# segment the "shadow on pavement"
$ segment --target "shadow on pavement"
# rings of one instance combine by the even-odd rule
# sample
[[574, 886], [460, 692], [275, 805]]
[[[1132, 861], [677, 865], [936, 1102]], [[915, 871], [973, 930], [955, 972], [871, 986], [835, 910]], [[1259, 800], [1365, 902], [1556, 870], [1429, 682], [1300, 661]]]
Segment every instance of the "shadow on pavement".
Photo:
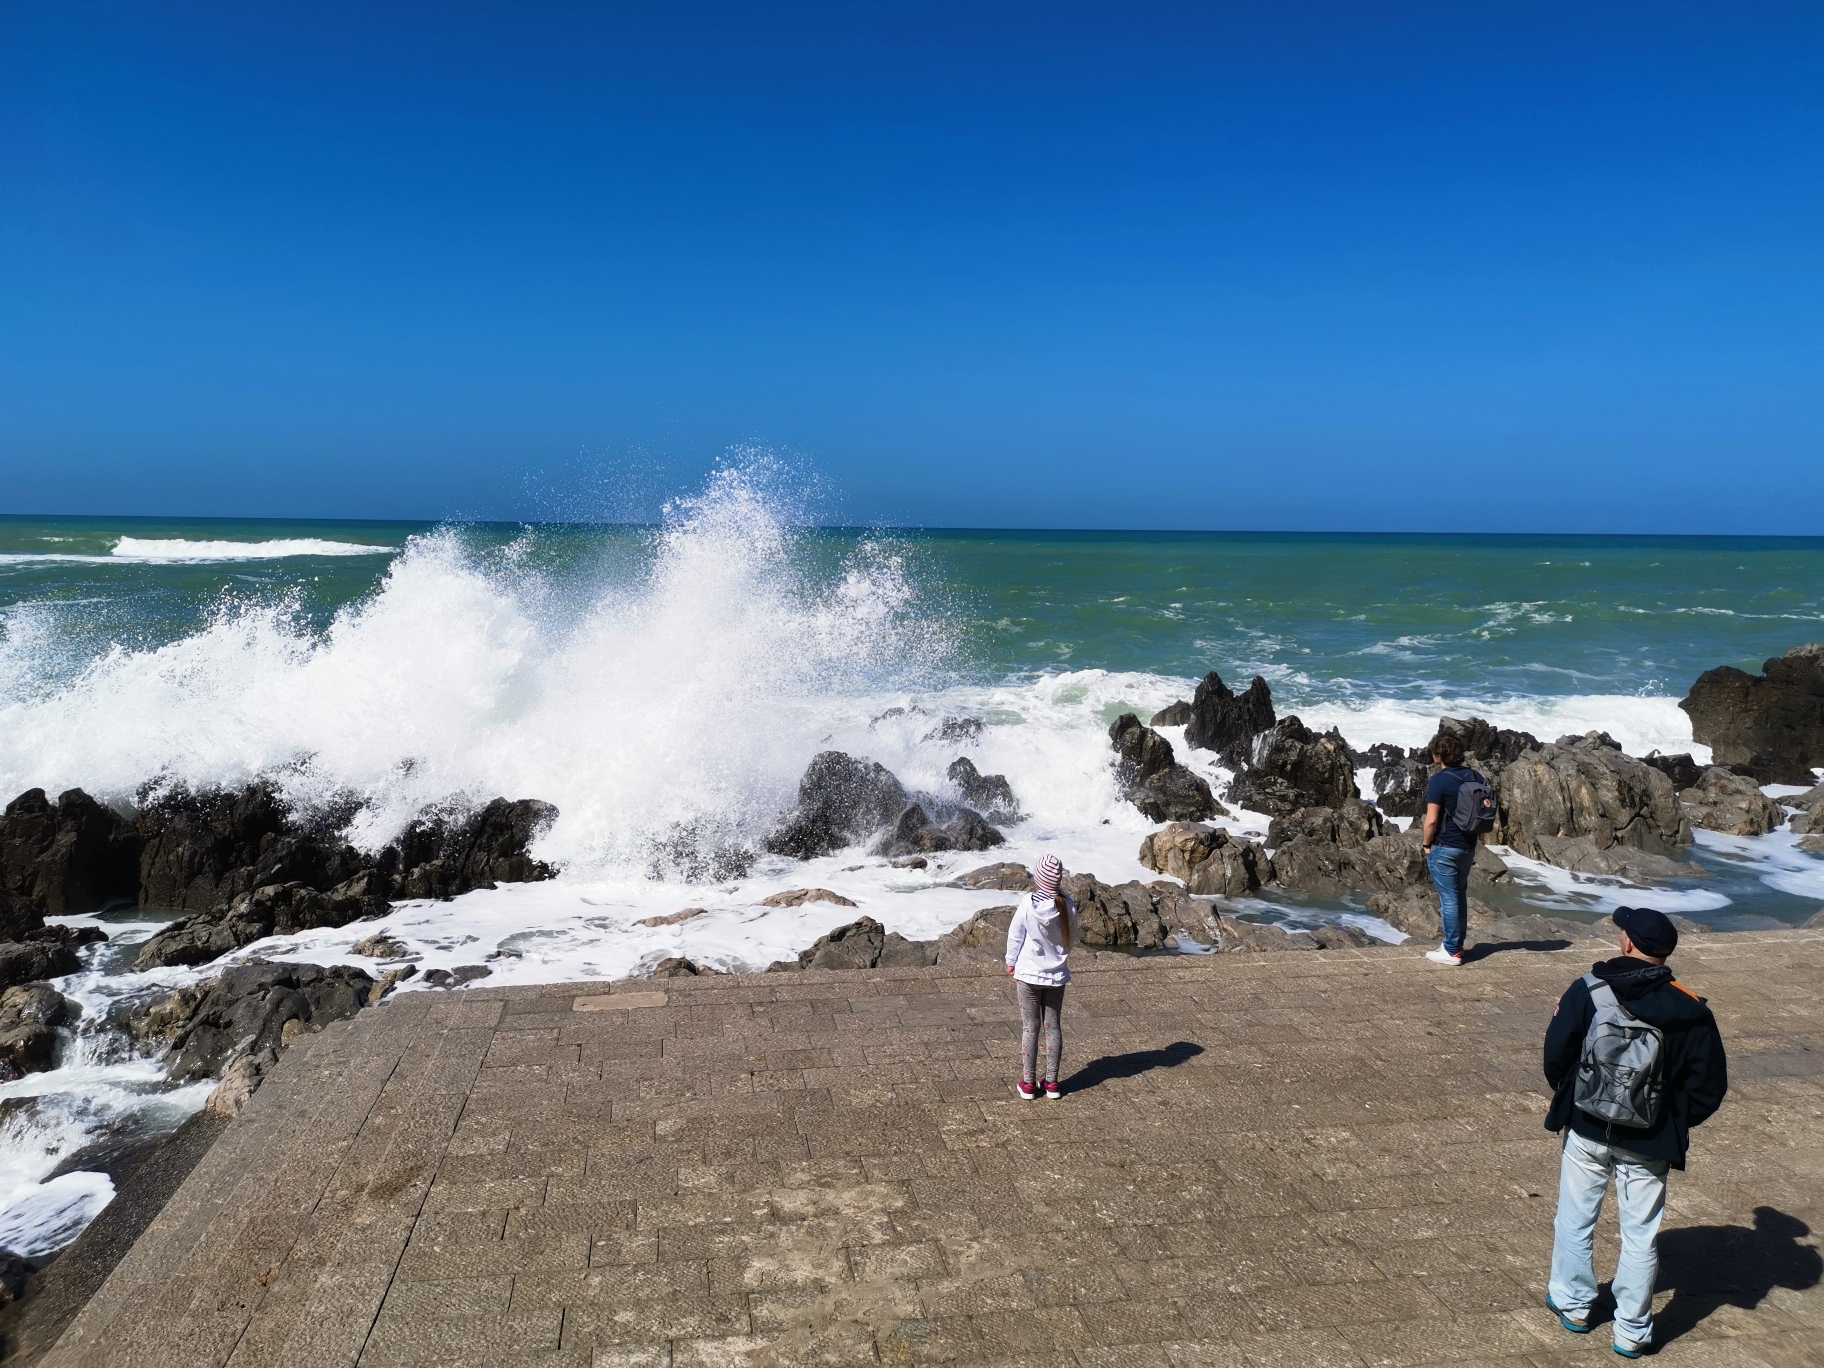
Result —
[[1106, 1056], [1090, 1061], [1062, 1083], [1061, 1091], [1068, 1093], [1088, 1089], [1108, 1080], [1134, 1077], [1153, 1069], [1175, 1067], [1204, 1052], [1201, 1046], [1191, 1042], [1179, 1041], [1158, 1049]]
[[1465, 964], [1473, 963], [1505, 951], [1553, 952], [1569, 949], [1573, 943], [1567, 939], [1538, 939], [1534, 940], [1508, 941], [1478, 944], [1464, 948], [1462, 959]]
[[1811, 1232], [1804, 1222], [1770, 1206], [1756, 1207], [1753, 1228], [1735, 1225], [1689, 1227], [1662, 1231], [1659, 1240], [1660, 1267], [1657, 1288], [1674, 1292], [1672, 1299], [1655, 1319], [1655, 1342], [1662, 1345], [1688, 1332], [1718, 1308], [1725, 1305], [1752, 1310], [1776, 1287], [1799, 1291], [1816, 1287], [1824, 1276], [1824, 1257], [1815, 1246], [1800, 1241]]

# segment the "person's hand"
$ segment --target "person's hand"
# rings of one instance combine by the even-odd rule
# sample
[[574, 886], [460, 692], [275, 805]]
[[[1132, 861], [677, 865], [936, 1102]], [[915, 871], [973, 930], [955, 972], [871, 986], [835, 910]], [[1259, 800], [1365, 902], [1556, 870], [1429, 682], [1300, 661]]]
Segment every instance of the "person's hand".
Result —
[[1008, 975], [1012, 975], [1014, 972], [1014, 966], [1010, 965], [1006, 967], [1006, 971]]

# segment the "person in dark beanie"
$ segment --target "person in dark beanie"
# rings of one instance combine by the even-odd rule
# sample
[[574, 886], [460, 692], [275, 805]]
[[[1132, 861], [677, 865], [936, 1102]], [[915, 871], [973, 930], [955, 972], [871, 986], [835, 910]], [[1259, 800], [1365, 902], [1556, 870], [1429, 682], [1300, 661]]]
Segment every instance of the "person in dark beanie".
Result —
[[1597, 1288], [1593, 1259], [1593, 1233], [1612, 1176], [1616, 1185], [1621, 1251], [1613, 1281], [1615, 1352], [1636, 1359], [1652, 1349], [1652, 1296], [1658, 1264], [1656, 1243], [1670, 1168], [1685, 1168], [1689, 1130], [1712, 1116], [1728, 1091], [1725, 1049], [1714, 1018], [1705, 1001], [1677, 982], [1665, 962], [1677, 946], [1678, 932], [1668, 918], [1653, 909], [1621, 907], [1612, 916], [1620, 931], [1620, 956], [1596, 964], [1562, 995], [1544, 1039], [1544, 1073], [1555, 1094], [1544, 1126], [1563, 1135], [1560, 1188], [1547, 1305], [1571, 1333], [1586, 1334]]

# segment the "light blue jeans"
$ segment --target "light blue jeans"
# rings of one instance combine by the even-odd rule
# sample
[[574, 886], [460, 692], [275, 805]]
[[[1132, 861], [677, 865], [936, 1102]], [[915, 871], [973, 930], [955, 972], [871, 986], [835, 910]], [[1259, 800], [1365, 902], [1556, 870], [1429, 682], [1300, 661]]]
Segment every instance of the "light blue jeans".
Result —
[[1428, 858], [1428, 869], [1439, 894], [1444, 947], [1451, 954], [1460, 954], [1465, 937], [1467, 906], [1467, 886], [1475, 855], [1474, 849], [1442, 846], [1434, 846]]
[[1593, 1236], [1612, 1174], [1616, 1187], [1621, 1250], [1611, 1289], [1616, 1303], [1614, 1330], [1616, 1342], [1632, 1349], [1650, 1343], [1652, 1335], [1652, 1298], [1658, 1265], [1656, 1240], [1664, 1209], [1669, 1165], [1665, 1160], [1649, 1160], [1627, 1150], [1586, 1139], [1566, 1127], [1549, 1292], [1554, 1306], [1576, 1319], [1586, 1319], [1599, 1291], [1593, 1264]]

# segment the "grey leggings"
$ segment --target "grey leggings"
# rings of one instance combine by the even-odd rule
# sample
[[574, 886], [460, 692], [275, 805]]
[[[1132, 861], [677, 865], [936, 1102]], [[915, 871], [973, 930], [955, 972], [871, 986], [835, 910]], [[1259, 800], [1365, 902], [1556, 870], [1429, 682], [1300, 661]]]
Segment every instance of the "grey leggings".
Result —
[[[1048, 987], [1036, 986], [1016, 979], [1015, 985], [1022, 1022], [1022, 1082], [1058, 1081], [1062, 1046], [1061, 1009], [1065, 991], [1065, 986]], [[1045, 1069], [1042, 1075], [1036, 1074], [1042, 1025]]]

